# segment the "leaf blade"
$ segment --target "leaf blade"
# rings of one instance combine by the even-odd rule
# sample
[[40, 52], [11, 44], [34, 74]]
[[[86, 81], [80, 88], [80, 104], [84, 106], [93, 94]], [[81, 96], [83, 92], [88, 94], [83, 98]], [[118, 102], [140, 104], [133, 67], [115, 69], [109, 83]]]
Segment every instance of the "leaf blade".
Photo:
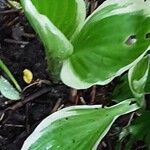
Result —
[[[149, 128], [150, 124], [149, 118], [150, 116], [150, 112], [148, 111], [144, 111], [142, 115], [135, 119], [135, 120], [131, 122], [131, 125], [124, 128], [121, 133], [123, 135], [120, 139], [120, 140], [124, 140], [127, 136], [128, 140], [128, 141], [126, 145], [125, 144], [125, 149], [131, 149], [133, 144], [139, 140], [144, 140], [147, 145], [149, 150], [150, 146], [149, 140], [150, 134]], [[131, 136], [128, 136], [129, 135]]]
[[145, 89], [145, 88], [147, 81], [149, 72], [150, 64], [150, 57], [149, 55], [145, 57], [139, 62], [129, 70], [128, 74], [129, 86], [133, 94], [137, 101], [137, 102], [140, 106], [145, 105], [141, 103], [144, 103]]
[[12, 74], [7, 67], [0, 58], [0, 67], [7, 75], [11, 80], [19, 92], [23, 91], [21, 89], [21, 88]]
[[[72, 55], [65, 62], [62, 69], [61, 73], [61, 77], [64, 83], [74, 88], [81, 89], [87, 88], [95, 84], [104, 85], [108, 83], [121, 74], [137, 63], [144, 55], [149, 48], [150, 43], [149, 40], [144, 39], [146, 33], [150, 31], [149, 26], [150, 22], [148, 6], [150, 5], [149, 1], [144, 2], [139, 0], [135, 1], [131, 1], [127, 0], [121, 1], [118, 0], [114, 1], [111, 0], [104, 3], [89, 17], [78, 35], [74, 38], [72, 42], [74, 46], [74, 51]], [[136, 42], [131, 44], [125, 44], [132, 35], [136, 35]], [[71, 81], [66, 77], [70, 75]]]
[[[21, 0], [25, 13], [32, 26], [38, 34], [44, 45], [46, 49], [45, 50], [47, 59], [48, 67], [50, 74], [52, 77], [54, 81], [58, 81], [60, 75], [59, 75], [62, 64], [64, 59], [68, 58], [72, 53], [73, 51], [73, 47], [69, 40], [65, 37], [65, 36], [52, 22], [46, 15], [40, 14], [36, 8], [33, 4], [31, 0]], [[43, 4], [47, 5], [46, 4], [47, 0], [46, 2], [45, 0]], [[37, 3], [40, 5], [41, 5], [41, 3]]]
[[20, 93], [9, 83], [7, 79], [6, 79], [2, 76], [0, 76], [0, 91], [2, 95], [8, 99], [13, 100], [20, 100], [21, 98]]
[[32, 0], [33, 5], [35, 6], [39, 13], [40, 13], [48, 17], [59, 30], [63, 32], [66, 36], [67, 37], [70, 39], [70, 38], [81, 23], [82, 25], [85, 19], [86, 13], [85, 4], [83, 0], [60, 0], [62, 1], [56, 0], [46, 0], [41, 3], [39, 0]]
[[[75, 106], [66, 108], [55, 113], [51, 115], [43, 121], [42, 122], [35, 130], [26, 141], [23, 146], [21, 150], [43, 149], [47, 148], [48, 149], [59, 149], [63, 150], [70, 149], [70, 145], [72, 150], [79, 149], [79, 150], [88, 149], [86, 150], [96, 149], [97, 146], [100, 141], [105, 135], [108, 131], [111, 125], [118, 116], [122, 115], [135, 110], [139, 108], [136, 104], [130, 105], [131, 100], [127, 100], [117, 105], [109, 108], [100, 108], [102, 107], [98, 105], [96, 106]], [[85, 137], [87, 139], [87, 143], [86, 141], [84, 142]]]

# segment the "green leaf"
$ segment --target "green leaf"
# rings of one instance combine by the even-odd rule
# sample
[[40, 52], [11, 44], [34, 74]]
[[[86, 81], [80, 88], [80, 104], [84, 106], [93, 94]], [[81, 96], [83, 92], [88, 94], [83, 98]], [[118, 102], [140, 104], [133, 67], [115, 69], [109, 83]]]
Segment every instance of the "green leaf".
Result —
[[[56, 27], [66, 35], [66, 37], [70, 38], [76, 30], [77, 29], [79, 25], [83, 24], [84, 20], [85, 20], [86, 12], [85, 4], [83, 0], [49, 0], [45, 0], [41, 2], [41, 0], [30, 0], [40, 14], [44, 15], [50, 19]], [[30, 1], [28, 0], [21, 0], [24, 1]], [[31, 15], [33, 15], [32, 13]], [[39, 19], [41, 19], [40, 17]]]
[[[146, 94], [150, 94], [150, 70], [149, 68], [149, 72], [147, 81], [145, 89]], [[150, 65], [150, 64], [149, 63], [149, 65]]]
[[79, 34], [76, 35], [72, 41], [74, 47], [74, 51], [72, 55], [65, 61], [61, 73], [61, 77], [63, 82], [69, 86], [78, 89], [82, 89], [87, 88], [95, 84], [102, 85], [109, 83], [111, 80], [120, 75], [138, 62], [144, 55], [149, 48], [150, 40], [146, 36], [150, 31], [150, 1], [138, 0], [108, 0], [102, 4], [86, 21]]
[[121, 77], [120, 82], [116, 87], [114, 91], [113, 92], [112, 98], [116, 103], [117, 101], [117, 103], [122, 101], [126, 99], [133, 98], [134, 97], [130, 89], [128, 81], [128, 76], [127, 75], [123, 75], [125, 76]]
[[137, 101], [140, 106], [142, 102], [143, 104], [145, 92], [145, 88], [148, 77], [149, 70], [150, 64], [150, 57], [149, 55], [143, 58], [143, 59], [130, 69], [128, 75], [129, 85], [132, 92], [134, 96], [137, 100]]
[[8, 99], [13, 100], [17, 100], [21, 99], [20, 94], [8, 81], [9, 80], [7, 80], [2, 76], [0, 76], [0, 91], [2, 95]]
[[[80, 9], [77, 7], [79, 2], [74, 0], [70, 1], [71, 0], [60, 0], [62, 1], [54, 0], [45, 0], [41, 2], [40, 0], [21, 0], [22, 5], [24, 9], [26, 15], [31, 24], [34, 29], [38, 34], [44, 45], [46, 49], [46, 54], [48, 63], [49, 71], [53, 79], [54, 80], [58, 80], [60, 75], [59, 75], [63, 60], [67, 58], [71, 55], [73, 51], [73, 47], [72, 45], [65, 36], [55, 25], [52, 21], [55, 23], [60, 21], [60, 25], [61, 24], [63, 29], [68, 30], [68, 28], [72, 28], [70, 25], [72, 20], [73, 22], [71, 23], [75, 23], [72, 19], [72, 18], [76, 19], [80, 16], [74, 18], [73, 16], [68, 20], [67, 12], [69, 14], [68, 15], [73, 13], [78, 14], [77, 10]], [[71, 8], [70, 6], [74, 7], [71, 13]], [[67, 20], [67, 22], [64, 22], [65, 17]], [[56, 18], [56, 22], [54, 21]], [[64, 23], [66, 24], [65, 26]]]
[[[147, 145], [149, 148], [150, 150], [150, 141], [149, 143], [150, 136], [150, 132], [149, 128], [150, 124], [150, 112], [148, 111], [146, 112], [145, 112], [139, 117], [132, 122], [131, 125], [125, 128], [124, 129], [121, 134], [121, 135], [125, 135], [126, 136], [122, 136], [121, 140], [126, 139], [124, 138], [128, 136], [128, 137], [127, 140], [128, 138], [128, 143], [125, 145], [124, 145], [127, 150], [131, 149], [133, 143], [139, 140], [144, 140]], [[127, 135], [131, 135], [129, 136]]]
[[7, 75], [13, 83], [18, 91], [21, 92], [22, 91], [19, 85], [16, 80], [7, 67], [0, 58], [0, 69], [2, 69]]
[[[128, 77], [128, 76], [126, 73], [123, 77], [122, 76], [119, 84], [118, 84], [113, 92], [113, 94], [112, 98], [113, 98], [115, 102], [120, 102], [124, 100], [125, 99], [133, 98], [133, 95], [129, 86]], [[144, 90], [145, 94], [150, 94], [150, 68], [149, 71], [148, 78], [146, 82], [146, 86]], [[141, 71], [141, 68], [140, 69]]]
[[103, 108], [99, 105], [91, 106], [74, 106], [63, 109], [51, 115], [42, 121], [35, 130], [27, 139], [24, 144], [21, 150], [41, 150], [45, 149], [50, 150], [70, 150], [68, 149], [75, 150], [87, 150], [96, 149], [97, 146], [106, 134], [115, 120], [121, 115], [137, 110], [139, 107], [135, 104], [130, 105], [130, 104], [133, 99], [131, 99], [122, 102], [116, 105], [111, 107]]

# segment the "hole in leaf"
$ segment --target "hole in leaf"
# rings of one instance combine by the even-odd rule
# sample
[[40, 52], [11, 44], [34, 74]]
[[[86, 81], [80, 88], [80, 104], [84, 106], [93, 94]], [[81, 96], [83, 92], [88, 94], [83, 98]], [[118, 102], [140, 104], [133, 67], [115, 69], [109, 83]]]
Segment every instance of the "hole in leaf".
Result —
[[136, 43], [137, 40], [136, 35], [133, 35], [129, 36], [125, 43], [128, 45], [132, 45]]
[[150, 33], [147, 33], [145, 37], [146, 39], [150, 39]]

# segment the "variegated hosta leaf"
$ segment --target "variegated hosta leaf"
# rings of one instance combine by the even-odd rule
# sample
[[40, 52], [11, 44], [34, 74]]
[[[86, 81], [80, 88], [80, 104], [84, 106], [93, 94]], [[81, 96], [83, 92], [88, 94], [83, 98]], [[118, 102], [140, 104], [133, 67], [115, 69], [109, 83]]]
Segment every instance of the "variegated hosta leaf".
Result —
[[140, 105], [144, 99], [145, 92], [145, 88], [147, 81], [149, 72], [150, 62], [150, 57], [149, 55], [145, 57], [129, 70], [128, 76], [129, 84], [131, 90], [134, 96], [137, 100], [137, 101]]
[[79, 34], [76, 35], [72, 41], [74, 47], [74, 51], [72, 55], [64, 63], [61, 73], [61, 77], [63, 82], [69, 86], [74, 88], [81, 89], [87, 88], [95, 84], [103, 85], [109, 83], [112, 79], [121, 74], [127, 70], [136, 63], [143, 57], [145, 52], [147, 51], [150, 44], [150, 40], [149, 36], [150, 32], [150, 0], [107, 0], [87, 19], [84, 25]]
[[[133, 95], [129, 86], [128, 77], [129, 76], [125, 75], [121, 78], [120, 82], [121, 83], [117, 85], [113, 93], [112, 99], [113, 97], [114, 101], [119, 102], [124, 100], [125, 99], [133, 98]], [[146, 94], [150, 94], [150, 68], [149, 71], [148, 78], [146, 82], [146, 86], [144, 90], [145, 95]]]
[[0, 70], [5, 71], [3, 72], [7, 74], [7, 75], [13, 83], [17, 90], [21, 92], [21, 89], [19, 85], [14, 77], [7, 67], [0, 58]]
[[8, 99], [13, 100], [17, 100], [21, 99], [20, 94], [8, 81], [8, 80], [3, 77], [4, 76], [0, 76], [0, 92], [2, 95]]
[[[84, 1], [82, 0], [47, 0], [43, 0], [41, 3], [41, 0], [30, 0], [36, 8], [38, 12], [47, 17], [51, 20], [56, 27], [66, 35], [66, 37], [70, 38], [76, 30], [78, 26], [84, 22], [86, 14], [86, 10]], [[25, 1], [29, 1], [27, 0], [22, 0]], [[42, 18], [38, 18], [39, 20]]]
[[[65, 29], [72, 28], [70, 25], [72, 21], [73, 21], [73, 25], [76, 24], [72, 19], [73, 17], [75, 20], [80, 16], [76, 17], [72, 16], [70, 20], [66, 20], [66, 22], [63, 22], [64, 18], [69, 19], [67, 15], [71, 13], [75, 13], [74, 15], [78, 14], [81, 10], [77, 11], [79, 8], [78, 9], [79, 2], [74, 0], [70, 1], [71, 0], [42, 0], [44, 1], [38, 0], [21, 0], [22, 5], [25, 11], [25, 13], [28, 19], [33, 27], [40, 37], [46, 49], [46, 53], [48, 64], [49, 70], [51, 74], [52, 77], [57, 80], [59, 77], [60, 70], [62, 63], [62, 61], [72, 54], [73, 50], [73, 46], [72, 45], [65, 36], [51, 21], [56, 19], [55, 18], [59, 19], [56, 21], [59, 22], [61, 26]], [[70, 6], [70, 4], [72, 6], [72, 10]], [[63, 24], [65, 23], [66, 25]]]
[[42, 121], [35, 130], [27, 139], [24, 144], [21, 150], [67, 150], [71, 149], [72, 150], [94, 150], [102, 139], [106, 134], [110, 128], [113, 122], [121, 115], [134, 111], [138, 109], [138, 106], [135, 104], [130, 105], [130, 104], [133, 99], [131, 99], [122, 102], [116, 105], [111, 107], [103, 108], [102, 109], [100, 105], [90, 106], [74, 106], [66, 108], [55, 113], [51, 115]]
[[[139, 140], [144, 140], [148, 147], [149, 150], [150, 148], [150, 141], [149, 143], [150, 137], [150, 132], [149, 128], [150, 124], [150, 112], [148, 111], [145, 112], [139, 117], [132, 122], [130, 126], [125, 127], [121, 134], [122, 135], [121, 140], [123, 140], [126, 136], [127, 138], [127, 143], [128, 144], [124, 145], [125, 150], [130, 150], [132, 147], [133, 143], [138, 141]], [[145, 149], [147, 149], [146, 147]]]
[[[149, 72], [147, 81], [145, 89], [146, 94], [150, 94], [150, 70], [149, 68]], [[150, 64], [149, 63], [149, 65], [150, 65]]]

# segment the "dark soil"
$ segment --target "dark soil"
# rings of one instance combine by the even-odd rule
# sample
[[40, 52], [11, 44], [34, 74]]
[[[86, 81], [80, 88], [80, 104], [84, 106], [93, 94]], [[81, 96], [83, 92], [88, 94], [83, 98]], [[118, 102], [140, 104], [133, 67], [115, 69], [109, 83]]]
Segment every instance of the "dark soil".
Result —
[[[18, 102], [11, 101], [4, 98], [5, 97], [0, 97], [0, 150], [20, 150], [22, 145], [24, 141], [28, 136], [41, 121], [46, 117], [57, 110], [68, 106], [82, 104], [101, 104], [104, 106], [114, 104], [111, 100], [111, 94], [117, 82], [117, 80], [106, 86], [95, 86], [89, 89], [85, 90], [76, 91], [71, 89], [67, 87], [61, 83], [57, 84], [52, 83], [47, 71], [46, 61], [44, 51], [42, 44], [34, 32], [21, 11], [12, 12], [6, 13], [1, 13], [7, 10], [13, 10], [15, 8], [7, 7], [4, 0], [0, 0], [0, 57], [5, 63], [11, 71], [24, 91], [22, 95], [22, 100]], [[110, 150], [114, 149], [115, 144], [118, 137], [113, 133], [118, 131], [115, 125], [108, 134], [100, 145], [98, 149], [101, 150]], [[23, 80], [22, 75], [23, 69], [28, 69], [32, 71], [34, 77], [33, 81], [29, 87]], [[116, 123], [119, 128], [126, 125], [130, 117], [130, 115], [118, 119]], [[94, 8], [94, 5], [91, 6], [88, 13]], [[99, 1], [99, 5], [100, 3], [103, 1]], [[81, 96], [84, 99], [80, 99]]]

